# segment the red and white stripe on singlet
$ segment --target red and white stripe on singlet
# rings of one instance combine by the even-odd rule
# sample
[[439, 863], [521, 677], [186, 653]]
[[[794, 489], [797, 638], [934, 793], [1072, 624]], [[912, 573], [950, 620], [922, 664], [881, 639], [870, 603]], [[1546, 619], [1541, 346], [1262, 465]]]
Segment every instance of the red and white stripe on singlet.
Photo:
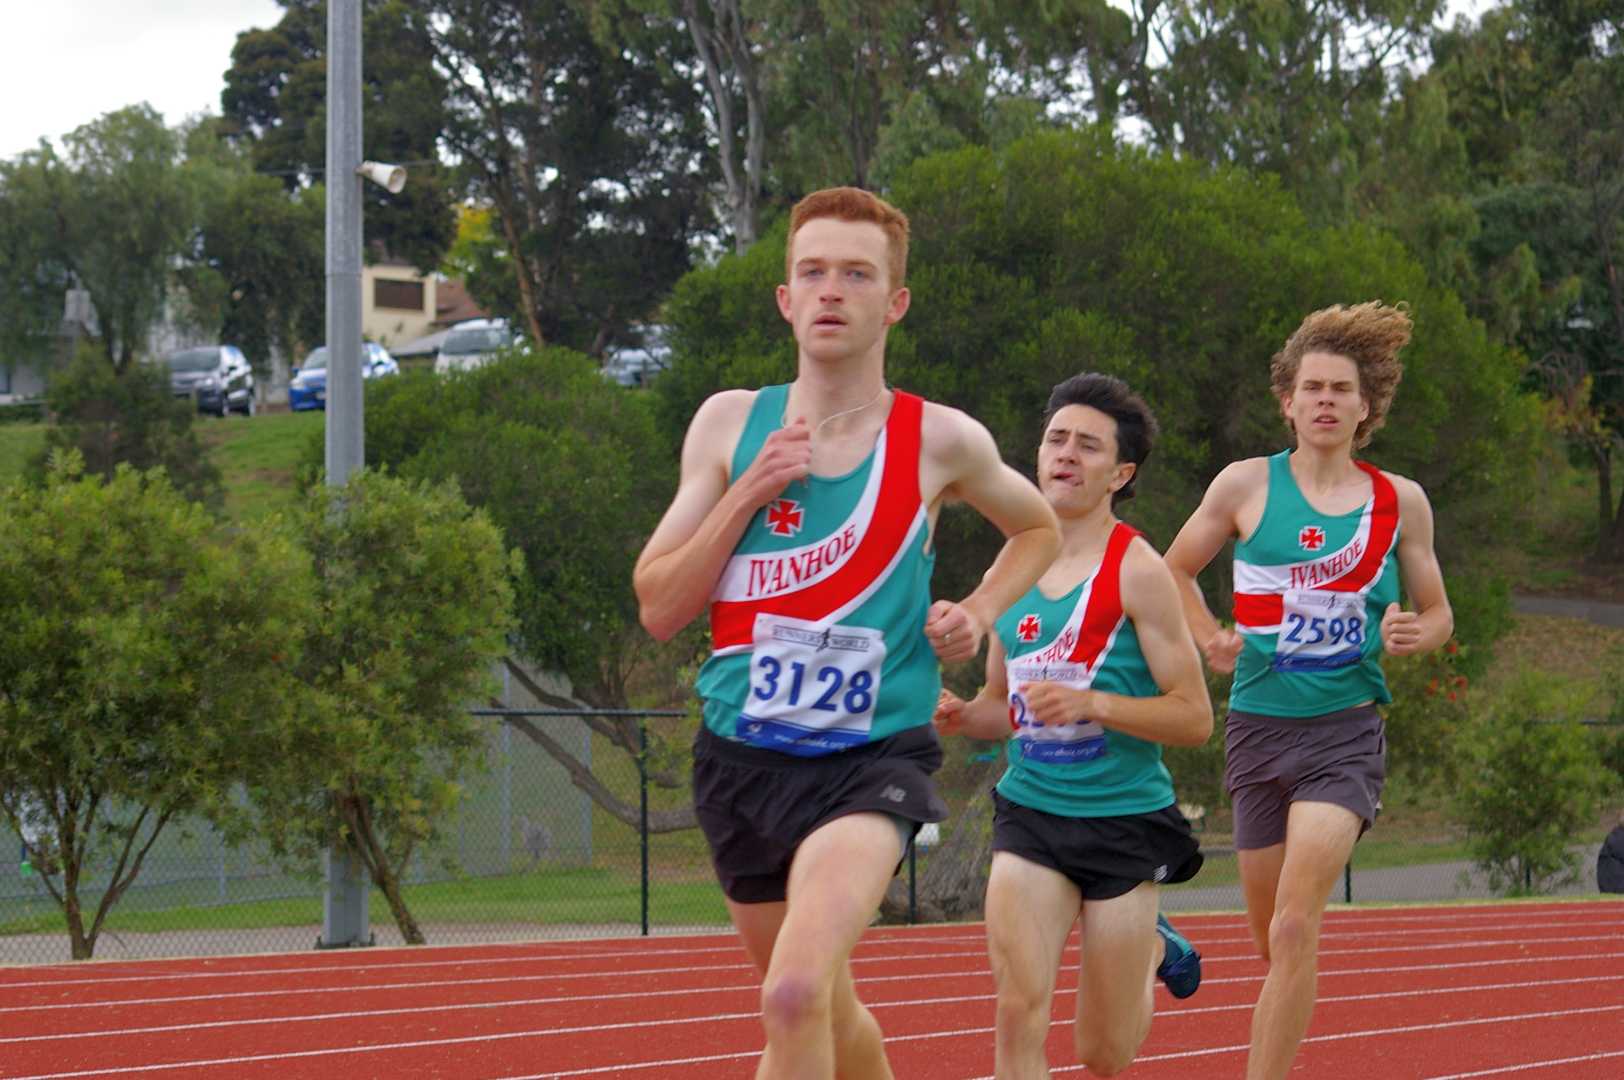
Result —
[[813, 542], [791, 549], [750, 554], [735, 553], [729, 560], [712, 595], [711, 618], [713, 656], [751, 650], [757, 614], [783, 615], [805, 620], [835, 622], [847, 616], [883, 587], [927, 521], [919, 484], [923, 398], [895, 390], [891, 412], [874, 448], [878, 466], [872, 469], [859, 501], [845, 520]]
[[1396, 489], [1379, 468], [1356, 460], [1354, 464], [1372, 478], [1373, 490], [1354, 536], [1338, 551], [1297, 562], [1274, 564], [1258, 564], [1236, 559], [1234, 563], [1234, 616], [1237, 630], [1244, 634], [1276, 634], [1280, 630], [1284, 594], [1290, 589], [1313, 589], [1367, 594], [1381, 576], [1385, 562], [1396, 541], [1399, 524], [1399, 510]]

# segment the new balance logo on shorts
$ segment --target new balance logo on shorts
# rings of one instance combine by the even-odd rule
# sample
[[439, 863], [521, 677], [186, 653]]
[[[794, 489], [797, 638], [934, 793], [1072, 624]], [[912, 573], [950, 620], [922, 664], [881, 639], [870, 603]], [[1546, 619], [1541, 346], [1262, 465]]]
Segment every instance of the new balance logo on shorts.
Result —
[[881, 797], [891, 802], [899, 804], [905, 801], [907, 797], [906, 791], [895, 785], [888, 785], [881, 793]]

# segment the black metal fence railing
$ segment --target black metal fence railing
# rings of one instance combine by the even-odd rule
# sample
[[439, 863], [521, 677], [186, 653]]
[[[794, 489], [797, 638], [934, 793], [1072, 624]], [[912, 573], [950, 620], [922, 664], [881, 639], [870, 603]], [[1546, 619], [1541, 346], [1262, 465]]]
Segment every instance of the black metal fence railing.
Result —
[[[533, 708], [473, 710], [491, 720], [486, 771], [465, 781], [466, 795], [436, 848], [417, 853], [405, 876], [405, 899], [431, 944], [711, 931], [729, 925], [699, 829], [674, 827], [690, 808], [687, 761], [692, 722], [685, 713], [657, 710], [611, 712]], [[322, 921], [322, 883], [318, 866], [281, 866], [258, 848], [228, 846], [210, 827], [184, 822], [170, 826], [148, 857], [140, 876], [113, 909], [95, 952], [103, 958], [306, 950], [317, 939]], [[1420, 901], [1491, 895], [1454, 844], [1413, 836], [1385, 821], [1361, 845], [1336, 897], [1344, 901]], [[64, 919], [44, 884], [53, 867], [26, 865], [20, 837], [0, 830], [0, 963], [59, 962], [70, 958]], [[908, 919], [935, 909], [928, 896], [915, 896], [958, 827], [986, 825], [959, 811], [998, 774], [996, 763], [951, 745], [939, 780], [954, 814], [908, 853], [903, 870]], [[1208, 863], [1196, 880], [1163, 890], [1167, 910], [1235, 910], [1244, 906], [1223, 813], [1209, 811], [1200, 829]], [[378, 945], [401, 942], [387, 908], [374, 888], [370, 916]], [[92, 911], [106, 885], [107, 866], [91, 864], [81, 885], [81, 904]], [[615, 740], [590, 730], [585, 716], [635, 723], [635, 734]], [[1579, 854], [1587, 876], [1565, 892], [1592, 892], [1599, 835]]]
[[503, 719], [503, 730], [509, 730], [509, 718], [572, 717], [632, 718], [637, 720], [637, 751], [635, 758], [638, 780], [639, 921], [641, 934], [647, 936], [650, 932], [650, 843], [648, 743], [647, 720], [651, 718], [684, 718], [689, 714], [678, 710], [591, 710], [478, 708], [470, 710], [471, 715]]

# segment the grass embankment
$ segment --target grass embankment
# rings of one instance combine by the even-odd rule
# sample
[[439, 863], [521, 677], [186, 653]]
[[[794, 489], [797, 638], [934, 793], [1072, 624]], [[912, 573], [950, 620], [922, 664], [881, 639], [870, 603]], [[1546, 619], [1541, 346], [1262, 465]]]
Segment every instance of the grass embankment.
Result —
[[[317, 411], [301, 413], [262, 413], [247, 420], [234, 416], [221, 419], [197, 417], [199, 440], [222, 473], [226, 499], [226, 513], [233, 521], [244, 521], [293, 505], [296, 470], [311, 434], [323, 430], [324, 414]], [[0, 485], [21, 476], [27, 459], [44, 443], [45, 424], [0, 424]]]
[[245, 421], [234, 416], [211, 422], [199, 418], [200, 440], [223, 475], [226, 515], [236, 522], [247, 521], [291, 506], [296, 496], [295, 487], [297, 468], [310, 437], [323, 429], [325, 415], [321, 410], [297, 413], [261, 413]]
[[36, 423], [0, 423], [0, 485], [21, 477], [26, 460], [43, 445], [45, 425]]

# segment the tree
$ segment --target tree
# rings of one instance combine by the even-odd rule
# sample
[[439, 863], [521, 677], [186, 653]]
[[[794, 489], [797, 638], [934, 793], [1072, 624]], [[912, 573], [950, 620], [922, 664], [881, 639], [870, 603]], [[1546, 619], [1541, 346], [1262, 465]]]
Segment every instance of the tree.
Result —
[[565, 345], [597, 356], [633, 322], [650, 318], [673, 281], [689, 268], [694, 238], [710, 228], [703, 131], [694, 88], [671, 70], [671, 54], [681, 41], [670, 27], [627, 28], [614, 48], [595, 39], [583, 14], [572, 4], [537, 5], [509, 0], [437, 0], [419, 22], [448, 86], [446, 144], [462, 161], [471, 192], [495, 211], [519, 307], [511, 314], [527, 327], [533, 342]]
[[497, 229], [494, 212], [488, 206], [465, 202], [459, 209], [457, 236], [442, 262], [441, 272], [464, 283], [469, 293], [480, 298], [490, 310], [516, 312], [520, 309], [516, 281], [505, 244]]
[[42, 354], [61, 326], [65, 294], [72, 284], [71, 268], [57, 240], [56, 218], [50, 194], [53, 153], [47, 146], [23, 154], [12, 160], [0, 161], [0, 367], [9, 367], [22, 358]]
[[26, 163], [42, 172], [44, 198], [53, 222], [55, 257], [92, 296], [104, 354], [116, 372], [124, 372], [145, 347], [150, 330], [160, 320], [168, 300], [174, 266], [186, 253], [196, 214], [196, 188], [182, 166], [179, 138], [151, 107], [143, 104], [112, 112], [64, 136], [61, 158], [45, 146]]
[[679, 0], [675, 5], [690, 34], [704, 79], [705, 99], [717, 145], [716, 156], [724, 182], [735, 251], [743, 252], [753, 245], [758, 237], [766, 167], [767, 111], [763, 61], [752, 38], [753, 20], [747, 21], [742, 0]]
[[1103, 0], [1075, 0], [1037, 5], [1001, 2], [943, 3], [938, 0], [821, 0], [813, 4], [766, 0], [578, 0], [599, 40], [615, 48], [654, 28], [672, 28], [687, 45], [668, 54], [673, 72], [689, 79], [703, 102], [711, 156], [722, 180], [727, 230], [735, 253], [744, 253], [760, 238], [764, 220], [807, 190], [840, 182], [873, 188], [914, 156], [963, 144], [999, 140], [1014, 123], [1027, 130], [1051, 108], [1075, 115], [1087, 48], [1119, 27]]
[[1573, 304], [1544, 336], [1547, 349], [1536, 362], [1549, 387], [1564, 430], [1588, 454], [1597, 471], [1598, 555], [1624, 564], [1624, 477], [1614, 500], [1614, 466], [1624, 448], [1624, 120], [1616, 106], [1624, 97], [1624, 50], [1602, 58], [1581, 60], [1554, 95], [1543, 117], [1540, 140], [1552, 160], [1553, 177], [1577, 237]]
[[[968, 4], [921, 0], [821, 0], [814, 4], [778, 0], [760, 5], [774, 62], [767, 66], [773, 183], [785, 197], [837, 183], [872, 188], [920, 153], [964, 145], [997, 144], [1000, 125], [1020, 114], [1027, 129], [1050, 108], [1075, 115], [1083, 88], [1078, 60], [1092, 40], [1100, 5], [1086, 2], [1033, 5], [995, 2]], [[923, 128], [931, 135], [913, 148]]]
[[1456, 747], [1464, 766], [1458, 778], [1454, 810], [1468, 831], [1467, 847], [1477, 869], [1486, 874], [1491, 888], [1514, 895], [1538, 895], [1579, 878], [1579, 855], [1570, 848], [1576, 835], [1594, 824], [1601, 810], [1601, 798], [1613, 782], [1579, 720], [1580, 703], [1573, 690], [1548, 676], [1523, 671], [1483, 714], [1461, 730]]
[[[512, 355], [448, 380], [417, 372], [369, 385], [366, 459], [408, 477], [428, 482], [456, 481], [469, 501], [491, 517], [525, 561], [516, 583], [516, 627], [508, 670], [549, 707], [625, 709], [642, 690], [665, 706], [673, 689], [669, 671], [690, 659], [698, 647], [693, 636], [663, 648], [642, 631], [629, 581], [636, 556], [674, 490], [675, 447], [665, 444], [654, 423], [651, 395], [624, 389], [607, 380], [580, 354], [556, 348]], [[563, 764], [579, 787], [619, 820], [636, 825], [639, 809], [597, 778], [590, 763], [520, 717], [513, 724]], [[654, 783], [673, 791], [688, 783], [674, 751], [655, 730], [650, 775]], [[634, 718], [587, 717], [587, 725], [627, 755], [639, 754], [638, 728]], [[530, 677], [535, 666], [568, 677], [572, 697], [549, 692]], [[655, 832], [693, 825], [691, 808], [653, 813]], [[319, 468], [320, 444], [314, 439], [305, 453], [308, 464]]]
[[224, 499], [220, 472], [205, 453], [195, 431], [196, 409], [190, 398], [178, 398], [171, 392], [168, 368], [150, 364], [136, 364], [119, 376], [87, 345], [67, 368], [57, 373], [47, 388], [46, 401], [52, 421], [42, 446], [24, 471], [36, 483], [45, 481], [53, 460], [64, 450], [73, 450], [86, 474], [111, 480], [123, 465], [142, 471], [162, 469], [178, 494], [218, 511]]
[[13, 831], [44, 818], [45, 844], [61, 875], [42, 878], [64, 915], [73, 959], [90, 958], [109, 914], [134, 881], [158, 836], [181, 815], [194, 815], [241, 836], [241, 810], [231, 791], [268, 759], [272, 738], [293, 700], [287, 677], [309, 617], [308, 564], [290, 544], [267, 529], [239, 529], [227, 538], [203, 509], [183, 499], [161, 475], [120, 468], [109, 478], [79, 475], [76, 455], [60, 452], [44, 486], [0, 489], [0, 808]]
[[1548, 397], [1553, 425], [1597, 469], [1598, 557], [1624, 561], [1624, 490], [1613, 496], [1614, 466], [1624, 439], [1624, 260], [1619, 239], [1624, 221], [1624, 127], [1615, 104], [1624, 87], [1624, 34], [1617, 0], [1556, 4], [1528, 0], [1488, 13], [1478, 27], [1462, 21], [1435, 41], [1438, 76], [1449, 92], [1451, 124], [1463, 133], [1480, 187], [1474, 206], [1483, 225], [1471, 246], [1479, 277], [1488, 283], [1513, 282], [1520, 304], [1501, 304], [1506, 290], [1488, 290], [1474, 299], [1474, 310], [1516, 312], [1506, 331], [1532, 362], [1533, 373]]
[[198, 179], [200, 215], [195, 225], [192, 257], [179, 271], [190, 303], [193, 321], [208, 328], [207, 332], [240, 346], [262, 374], [270, 373], [274, 360], [294, 357], [325, 339], [325, 298], [321, 280], [310, 271], [323, 263], [325, 236], [325, 190], [319, 185], [290, 190], [275, 177], [252, 171], [244, 154], [218, 137], [219, 121], [209, 121], [195, 128], [188, 137], [188, 166]]
[[1128, 113], [1147, 126], [1152, 145], [1201, 161], [1239, 165], [1278, 176], [1313, 216], [1342, 220], [1350, 215], [1350, 196], [1363, 164], [1380, 152], [1367, 136], [1375, 129], [1395, 78], [1422, 56], [1431, 24], [1442, 7], [1441, 0], [1410, 0], [1382, 6], [1343, 2], [1318, 4], [1297, 0], [1275, 4], [1188, 0], [1164, 4], [1149, 0], [1133, 6], [1131, 39], [1137, 47], [1120, 49], [1103, 72], [1113, 73]]
[[295, 717], [281, 732], [281, 743], [247, 780], [258, 833], [277, 855], [302, 861], [339, 844], [355, 853], [386, 900], [406, 943], [421, 944], [426, 940], [407, 904], [401, 885], [413, 854], [433, 845], [462, 794], [459, 778], [481, 762], [487, 736], [483, 721], [468, 714], [469, 703], [479, 699], [512, 625], [512, 582], [520, 561], [504, 552], [500, 533], [485, 514], [470, 509], [451, 484], [427, 485], [363, 470], [342, 489], [314, 488], [294, 523], [314, 569], [315, 618], [294, 674], [303, 687]]
[[[446, 84], [434, 65], [418, 9], [424, 5], [403, 0], [369, 0], [364, 4], [362, 36], [363, 154], [368, 159], [410, 164], [411, 179], [402, 193], [388, 194], [375, 185], [363, 185], [365, 249], [369, 257], [389, 255], [408, 260], [425, 273], [435, 270], [454, 236], [456, 192], [449, 169], [440, 163], [438, 144], [445, 122]], [[290, 195], [324, 178], [326, 126], [326, 0], [279, 0], [286, 12], [275, 27], [239, 33], [221, 94], [223, 133], [244, 147], [255, 171], [280, 178]]]

